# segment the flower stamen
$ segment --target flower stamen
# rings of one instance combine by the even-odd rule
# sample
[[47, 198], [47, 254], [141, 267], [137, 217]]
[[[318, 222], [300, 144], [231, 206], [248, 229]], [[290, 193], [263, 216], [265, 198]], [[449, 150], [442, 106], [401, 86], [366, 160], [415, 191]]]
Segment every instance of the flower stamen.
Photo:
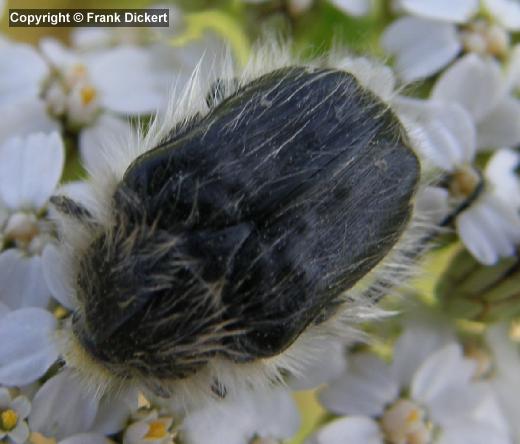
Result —
[[389, 444], [426, 444], [430, 443], [432, 438], [431, 425], [426, 419], [425, 413], [420, 407], [410, 400], [403, 399], [399, 399], [386, 410], [381, 419], [381, 428], [385, 436], [386, 440]]
[[82, 88], [80, 92], [82, 103], [86, 106], [94, 100], [97, 94], [95, 88], [89, 85], [87, 85]]
[[450, 190], [453, 195], [458, 198], [462, 198], [466, 199], [473, 195], [480, 183], [480, 177], [477, 171], [472, 167], [467, 165], [461, 167], [456, 171], [452, 175], [450, 183]]
[[12, 409], [6, 409], [0, 413], [0, 423], [1, 429], [5, 431], [9, 431], [13, 430], [16, 426], [18, 421], [18, 414]]
[[147, 439], [161, 439], [166, 437], [168, 433], [165, 423], [159, 420], [155, 421], [152, 421], [149, 425], [149, 429], [147, 433], [144, 438]]
[[19, 246], [24, 247], [30, 244], [30, 243], [39, 233], [38, 222], [35, 215], [21, 212], [18, 212], [11, 215], [8, 220], [4, 231], [6, 238], [15, 242]]

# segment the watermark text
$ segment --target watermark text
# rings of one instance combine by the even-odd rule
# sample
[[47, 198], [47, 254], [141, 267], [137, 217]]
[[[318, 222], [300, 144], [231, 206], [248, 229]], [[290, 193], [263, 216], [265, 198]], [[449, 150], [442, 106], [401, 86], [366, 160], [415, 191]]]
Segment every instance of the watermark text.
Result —
[[9, 27], [16, 27], [104, 27], [169, 27], [169, 9], [58, 9], [9, 9]]

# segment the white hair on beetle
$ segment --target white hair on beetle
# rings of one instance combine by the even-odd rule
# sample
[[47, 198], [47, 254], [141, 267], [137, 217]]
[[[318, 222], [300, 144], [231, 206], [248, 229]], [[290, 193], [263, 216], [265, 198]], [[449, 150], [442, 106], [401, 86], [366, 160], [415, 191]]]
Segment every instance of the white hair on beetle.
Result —
[[[330, 319], [318, 324], [311, 324], [282, 354], [245, 363], [236, 363], [222, 357], [213, 357], [205, 368], [186, 379], [164, 380], [117, 379], [86, 351], [68, 328], [62, 331], [59, 338], [66, 363], [77, 370], [87, 389], [100, 396], [108, 390], [119, 390], [128, 385], [157, 388], [175, 396], [177, 401], [186, 407], [215, 398], [207, 388], [217, 380], [231, 396], [242, 390], [267, 390], [274, 384], [284, 384], [285, 374], [302, 375], [318, 350], [324, 349], [331, 340], [339, 338], [345, 341], [360, 340], [365, 338], [356, 328], [357, 323], [383, 318], [389, 314], [376, 306], [377, 299], [401, 285], [414, 273], [417, 253], [423, 248], [422, 241], [434, 230], [428, 219], [415, 208], [406, 230], [385, 258], [345, 294], [346, 303]], [[212, 84], [217, 79], [223, 80], [219, 97], [213, 97], [216, 103], [223, 101], [249, 82], [275, 70], [296, 65], [300, 66], [333, 68], [351, 73], [365, 89], [377, 96], [390, 107], [396, 93], [394, 76], [389, 68], [372, 59], [342, 55], [336, 50], [330, 55], [310, 62], [299, 60], [292, 55], [288, 46], [272, 40], [258, 46], [244, 69], [237, 69], [229, 53], [215, 66], [213, 75], [201, 74], [200, 63], [193, 73], [179, 100], [170, 100], [166, 112], [156, 118], [147, 131], [140, 130], [124, 139], [107, 141], [100, 149], [97, 162], [89, 166], [89, 183], [93, 197], [85, 204], [98, 224], [105, 227], [113, 224], [111, 208], [113, 195], [125, 172], [136, 158], [157, 146], [169, 136], [173, 129], [188, 125], [191, 117], [196, 115], [205, 116], [210, 110], [206, 98]], [[67, 216], [58, 214], [57, 217], [63, 242], [62, 247], [67, 274], [71, 279], [77, 272], [78, 256], [86, 250], [92, 238], [92, 226], [78, 224]], [[420, 138], [406, 138], [413, 146]], [[74, 283], [70, 281], [69, 286], [73, 292]]]

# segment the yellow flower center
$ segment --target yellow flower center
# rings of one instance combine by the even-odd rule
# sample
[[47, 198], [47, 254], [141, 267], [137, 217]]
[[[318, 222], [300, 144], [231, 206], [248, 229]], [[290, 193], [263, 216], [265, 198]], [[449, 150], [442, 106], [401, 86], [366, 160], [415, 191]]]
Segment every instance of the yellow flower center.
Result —
[[10, 409], [6, 409], [0, 413], [0, 417], [1, 427], [4, 431], [9, 431], [15, 428], [17, 424], [18, 420], [18, 416], [16, 412], [14, 410]]
[[450, 185], [450, 190], [455, 197], [466, 198], [470, 196], [475, 191], [478, 186], [480, 182], [480, 177], [477, 171], [473, 167], [469, 166], [464, 166], [459, 169], [452, 174]]
[[80, 92], [82, 103], [86, 106], [94, 100], [96, 96], [96, 90], [92, 86], [88, 85], [84, 87], [83, 87]]
[[63, 319], [69, 315], [69, 311], [65, 308], [62, 306], [60, 305], [56, 307], [53, 312], [55, 318], [59, 320]]
[[491, 23], [481, 20], [477, 20], [466, 27], [461, 33], [461, 39], [466, 51], [474, 52], [482, 54], [488, 54], [500, 57], [506, 55], [510, 47], [510, 40], [509, 35], [506, 30], [496, 24]]
[[161, 439], [167, 436], [167, 429], [164, 423], [158, 420], [150, 423], [148, 432], [145, 436], [145, 439]]
[[15, 241], [18, 247], [24, 248], [29, 245], [32, 240], [39, 234], [39, 228], [37, 219], [35, 215], [31, 213], [18, 212], [11, 215], [8, 220], [4, 229], [4, 232], [7, 239]]
[[403, 399], [399, 399], [386, 410], [381, 419], [381, 428], [385, 437], [385, 442], [392, 444], [427, 444], [431, 443], [432, 437], [431, 424], [426, 420], [424, 411], [416, 404], [409, 400]]
[[76, 80], [85, 78], [87, 76], [88, 70], [87, 72], [87, 68], [84, 64], [78, 63], [74, 65], [73, 64], [71, 71], [71, 77], [76, 79]]

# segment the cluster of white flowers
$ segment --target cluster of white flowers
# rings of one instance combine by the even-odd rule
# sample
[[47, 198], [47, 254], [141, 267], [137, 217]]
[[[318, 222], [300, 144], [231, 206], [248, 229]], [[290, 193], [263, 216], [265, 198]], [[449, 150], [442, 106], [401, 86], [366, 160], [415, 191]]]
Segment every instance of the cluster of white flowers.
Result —
[[373, 353], [364, 352], [352, 353], [349, 358], [349, 369], [320, 392], [320, 401], [332, 412], [342, 416], [323, 427], [310, 439], [309, 444], [329, 444], [345, 442], [360, 442], [374, 444], [482, 443], [505, 444], [513, 442], [503, 409], [493, 388], [494, 378], [481, 371], [481, 362], [465, 351], [453, 333], [440, 322], [431, 325], [409, 323], [395, 345], [390, 366]]
[[[98, 142], [127, 135], [131, 127], [129, 118], [147, 118], [163, 109], [170, 89], [182, 87], [205, 51], [211, 52], [217, 43], [214, 36], [177, 48], [145, 30], [82, 29], [72, 35], [72, 48], [50, 39], [43, 39], [37, 48], [0, 37], [0, 339], [0, 442], [17, 443], [99, 444], [112, 442], [137, 443], [235, 444], [279, 442], [294, 435], [299, 427], [298, 409], [287, 386], [264, 393], [246, 393], [185, 413], [179, 406], [156, 399], [146, 399], [131, 388], [115, 397], [98, 397], [84, 390], [73, 372], [62, 366], [54, 333], [74, 309], [54, 242], [58, 233], [50, 219], [48, 201], [59, 186], [71, 195], [85, 195], [82, 183], [60, 183], [67, 163], [77, 147], [85, 165], [95, 165]], [[515, 46], [512, 33], [520, 30], [520, 3], [514, 0], [395, 0], [391, 7], [395, 18], [382, 34], [381, 48], [394, 58], [397, 75], [404, 85], [419, 81], [431, 86], [426, 99], [403, 94], [390, 98], [412, 137], [420, 140], [426, 175], [442, 176], [424, 204], [444, 226], [453, 227], [463, 245], [485, 266], [492, 266], [502, 258], [517, 255], [520, 242], [520, 154], [520, 46]], [[386, 362], [370, 348], [349, 353], [337, 342], [298, 379], [287, 381], [293, 390], [309, 389], [332, 380], [319, 394], [320, 403], [336, 417], [310, 436], [309, 444], [363, 443], [370, 444], [504, 444], [520, 442], [520, 352], [506, 323], [488, 329], [475, 354], [449, 321], [407, 321]], [[335, 7], [351, 16], [372, 14], [375, 0], [332, 0]], [[303, 14], [313, 6], [313, 0], [290, 0], [292, 14]], [[181, 29], [182, 16], [174, 17]], [[509, 292], [518, 297], [517, 287]], [[266, 0], [247, 0], [259, 4]]]
[[[420, 0], [399, 0], [393, 4], [400, 15], [385, 29], [380, 44], [388, 54], [394, 56], [397, 72], [405, 82], [413, 82], [440, 73], [435, 79], [428, 99], [402, 98], [397, 104], [407, 118], [420, 129], [419, 137], [423, 139], [424, 155], [446, 174], [446, 186], [438, 191], [439, 196], [443, 194], [446, 208], [459, 204], [454, 220], [458, 235], [470, 252], [483, 264], [492, 265], [502, 257], [515, 255], [520, 241], [520, 205], [517, 197], [520, 185], [516, 171], [520, 162], [518, 152], [514, 150], [520, 143], [520, 101], [517, 96], [520, 79], [519, 64], [520, 47], [512, 45], [509, 31], [520, 31], [520, 4], [513, 0], [489, 0], [481, 2], [474, 0], [428, 2]], [[491, 157], [482, 174], [476, 161], [480, 153], [491, 153]]]

